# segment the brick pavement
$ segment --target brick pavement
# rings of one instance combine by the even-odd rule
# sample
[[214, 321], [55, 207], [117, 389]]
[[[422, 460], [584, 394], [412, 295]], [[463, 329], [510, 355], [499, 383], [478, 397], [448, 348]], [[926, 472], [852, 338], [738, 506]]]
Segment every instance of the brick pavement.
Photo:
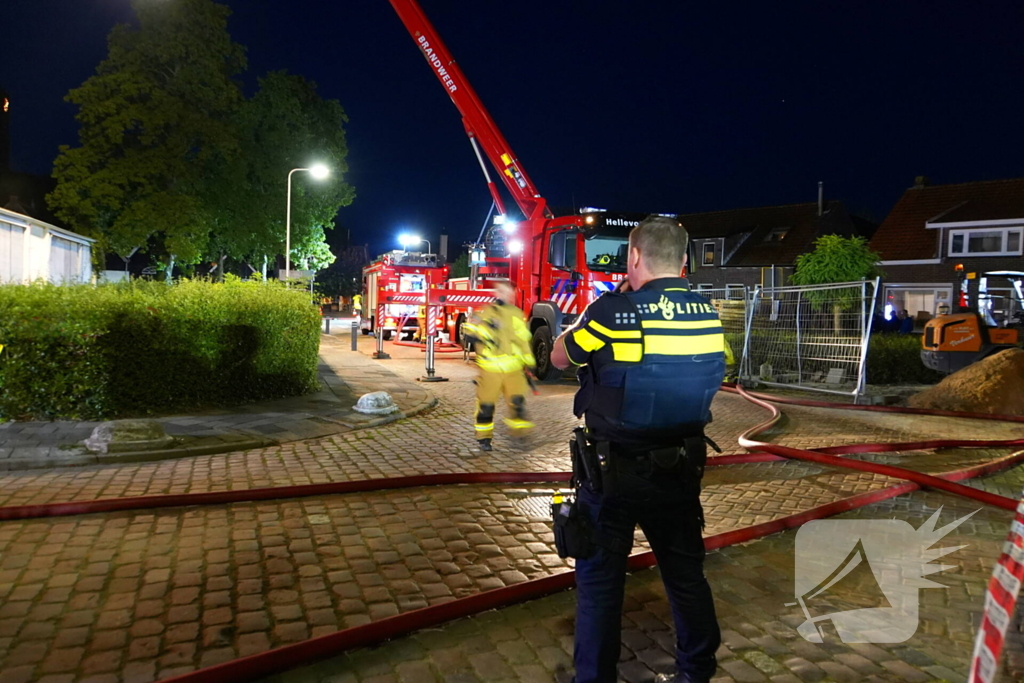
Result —
[[[132, 512], [0, 524], [0, 681], [146, 681], [430, 604], [560, 571], [570, 566], [555, 556], [544, 507], [550, 488], [477, 486], [403, 491], [150, 512]], [[540, 426], [532, 448], [521, 451], [508, 448], [500, 436], [496, 452], [483, 456], [474, 451], [470, 424], [472, 367], [447, 359], [440, 370], [453, 381], [431, 386], [441, 399], [438, 408], [412, 419], [351, 434], [238, 453], [165, 462], [0, 475], [0, 504], [348, 480], [428, 472], [567, 469], [564, 440], [573, 419], [567, 417], [571, 385], [548, 385], [529, 404]], [[743, 465], [708, 470], [706, 504], [710, 533], [758, 522], [891, 483], [885, 478], [793, 462]], [[818, 446], [833, 442], [910, 440], [926, 430], [946, 435], [992, 435], [999, 426], [928, 418], [912, 424], [837, 411], [786, 408], [788, 423], [773, 438], [782, 443]], [[719, 396], [711, 434], [725, 446], [765, 414], [735, 396]], [[993, 452], [960, 451], [884, 455], [931, 472], [991, 459]], [[387, 368], [407, 378], [423, 373], [418, 357], [392, 360]]]
[[[845, 644], [832, 632], [821, 645], [802, 640], [795, 629], [805, 618], [793, 604], [795, 530], [710, 553], [706, 565], [723, 634], [715, 683], [799, 682], [964, 681], [972, 646], [972, 627], [980, 618], [982, 592], [1006, 532], [1006, 513], [987, 507], [947, 537], [941, 545], [965, 547], [941, 560], [954, 568], [929, 577], [946, 587], [921, 591], [921, 627], [908, 641], [896, 644]], [[391, 642], [374, 649], [363, 649], [266, 679], [262, 683], [431, 683], [447, 681], [492, 683], [570, 681], [573, 643], [574, 595], [569, 592], [459, 621]], [[674, 667], [671, 616], [657, 569], [638, 572], [628, 579], [623, 614], [619, 677], [628, 683], [649, 683], [656, 673], [670, 673]], [[838, 519], [903, 519], [918, 528], [937, 507], [943, 506], [940, 525], [977, 509], [975, 505], [938, 493], [918, 492], [840, 515]], [[1024, 680], [1024, 624], [1018, 611], [1001, 682]], [[859, 599], [851, 606], [840, 593], [830, 599], [838, 609], [870, 606]]]

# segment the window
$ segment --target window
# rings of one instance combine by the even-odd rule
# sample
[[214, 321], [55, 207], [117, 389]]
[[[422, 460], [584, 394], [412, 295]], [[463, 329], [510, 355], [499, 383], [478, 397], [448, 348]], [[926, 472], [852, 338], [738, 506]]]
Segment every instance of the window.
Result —
[[740, 300], [744, 298], [745, 288], [743, 284], [726, 284], [726, 298], [731, 299]]
[[714, 261], [715, 247], [713, 242], [705, 242], [703, 245], [703, 252], [702, 265], [707, 266], [714, 266]]
[[774, 243], [783, 241], [789, 231], [789, 227], [779, 227], [781, 228], [776, 228], [770, 231], [764, 239], [764, 242], [769, 243]]
[[1022, 255], [1022, 227], [976, 230], [950, 230], [948, 254], [951, 256], [979, 256]]
[[590, 270], [606, 272], [625, 273], [627, 269], [628, 237], [621, 236], [595, 235], [585, 240], [585, 250], [587, 261], [587, 266]]
[[952, 288], [947, 286], [909, 285], [894, 285], [885, 287], [885, 303], [881, 312], [885, 320], [893, 320], [901, 310], [907, 310], [910, 317], [917, 319], [927, 319], [940, 313], [940, 307], [950, 308], [952, 295]]
[[713, 290], [714, 288], [713, 284], [697, 284], [697, 292], [708, 291]]

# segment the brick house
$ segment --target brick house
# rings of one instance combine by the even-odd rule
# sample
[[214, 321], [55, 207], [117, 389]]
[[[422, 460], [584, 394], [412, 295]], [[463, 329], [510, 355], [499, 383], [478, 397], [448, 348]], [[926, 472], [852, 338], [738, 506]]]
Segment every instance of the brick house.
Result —
[[[940, 305], [955, 305], [958, 289], [957, 264], [962, 264], [967, 272], [981, 272], [997, 270], [1024, 270], [1024, 178], [945, 185], [930, 186], [926, 178], [918, 177], [913, 187], [907, 189], [871, 239], [870, 247], [880, 255], [885, 277], [881, 305], [895, 311], [905, 309], [920, 322], [936, 315]], [[1005, 316], [1013, 311], [998, 309], [1011, 305], [1007, 283], [1006, 299], [995, 308]], [[989, 292], [999, 295], [998, 283], [993, 282]]]
[[865, 221], [849, 214], [842, 201], [828, 201], [680, 215], [679, 219], [690, 234], [691, 242], [689, 277], [695, 289], [727, 289], [731, 298], [740, 298], [743, 288], [759, 284], [780, 286], [789, 283], [798, 256], [812, 250], [814, 242], [819, 236], [836, 234], [846, 237], [862, 234], [871, 227]]

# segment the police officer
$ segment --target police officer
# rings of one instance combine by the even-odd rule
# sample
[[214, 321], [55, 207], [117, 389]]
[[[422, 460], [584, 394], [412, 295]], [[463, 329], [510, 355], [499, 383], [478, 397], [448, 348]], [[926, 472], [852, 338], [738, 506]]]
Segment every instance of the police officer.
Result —
[[499, 282], [494, 285], [496, 300], [481, 310], [464, 324], [463, 331], [467, 341], [474, 344], [480, 373], [477, 378], [477, 408], [475, 430], [479, 448], [483, 451], [492, 451], [493, 421], [497, 399], [503, 394], [509, 407], [505, 422], [514, 438], [524, 437], [535, 425], [526, 417], [525, 400], [528, 384], [525, 372], [536, 364], [530, 345], [530, 335], [523, 311], [514, 305], [514, 289], [507, 282]]
[[630, 232], [626, 282], [618, 289], [595, 300], [572, 328], [556, 339], [551, 360], [560, 369], [576, 364], [581, 383], [574, 406], [577, 417], [585, 416], [587, 448], [599, 456], [593, 475], [581, 485], [576, 495], [582, 518], [590, 520], [595, 550], [575, 563], [578, 594], [575, 643], [575, 683], [615, 683], [620, 649], [620, 625], [627, 557], [632, 546], [635, 525], [639, 523], [658, 560], [675, 621], [677, 674], [657, 680], [694, 683], [709, 681], [715, 671], [720, 635], [710, 588], [704, 574], [703, 515], [698, 496], [706, 452], [703, 429], [710, 416], [709, 407], [724, 375], [724, 338], [717, 312], [707, 300], [692, 291], [681, 273], [685, 263], [688, 233], [674, 218], [650, 217]]

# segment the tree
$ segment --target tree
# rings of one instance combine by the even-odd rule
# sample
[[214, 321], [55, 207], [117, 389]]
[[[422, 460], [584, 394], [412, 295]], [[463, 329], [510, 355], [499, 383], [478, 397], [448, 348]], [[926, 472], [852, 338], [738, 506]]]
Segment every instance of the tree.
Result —
[[[884, 272], [878, 267], [879, 255], [868, 248], [866, 239], [859, 237], [844, 237], [837, 235], [825, 235], [815, 240], [815, 249], [808, 253], [798, 256], [792, 282], [798, 285], [812, 285], [851, 282], [882, 276]], [[850, 308], [861, 296], [852, 289], [840, 289], [831, 291], [808, 292], [806, 296], [810, 301], [820, 304], [832, 304], [835, 333], [841, 333], [841, 312]]]
[[366, 246], [354, 246], [345, 248], [334, 262], [325, 270], [317, 275], [316, 286], [322, 296], [333, 297], [341, 296], [350, 297], [360, 292], [362, 287], [362, 269], [368, 262]]
[[76, 230], [97, 238], [102, 249], [124, 254], [139, 246], [168, 262], [196, 263], [207, 249], [212, 214], [204, 196], [206, 184], [240, 151], [233, 118], [244, 97], [235, 78], [246, 66], [244, 48], [232, 42], [226, 27], [230, 10], [209, 0], [176, 0], [172, 2], [132, 1], [139, 26], [117, 25], [108, 36], [108, 56], [82, 86], [71, 91], [65, 99], [78, 106], [79, 147], [62, 146], [53, 171], [59, 185], [47, 199], [54, 212]]
[[451, 265], [450, 270], [450, 276], [454, 278], [469, 277], [471, 271], [470, 268], [468, 252], [464, 251], [456, 259]]
[[320, 98], [313, 83], [282, 71], [264, 76], [254, 97], [245, 99], [236, 78], [246, 66], [244, 48], [232, 42], [227, 30], [228, 9], [210, 0], [132, 0], [139, 26], [119, 25], [110, 32], [108, 55], [92, 77], [66, 97], [79, 107], [80, 147], [62, 147], [53, 172], [59, 183], [48, 199], [56, 213], [78, 231], [99, 239], [98, 255], [110, 250], [127, 255], [134, 247], [149, 252], [167, 267], [232, 258], [252, 264], [284, 252], [287, 179], [289, 170], [324, 162], [333, 172], [327, 181], [315, 182], [305, 173], [294, 174], [292, 184], [292, 261], [306, 268], [322, 269], [335, 260], [324, 238], [340, 208], [353, 202], [354, 190], [345, 182], [347, 147], [343, 126], [348, 120], [339, 102]]
[[294, 174], [292, 181], [291, 233], [292, 261], [316, 269], [328, 267], [336, 258], [327, 247], [325, 230], [334, 228], [334, 219], [341, 207], [351, 204], [355, 195], [353, 188], [343, 180], [348, 169], [346, 159], [348, 150], [343, 125], [349, 120], [338, 100], [323, 100], [317, 93], [315, 83], [279, 70], [259, 79], [259, 91], [240, 107], [236, 121], [242, 151], [230, 164], [219, 183], [209, 185], [208, 204], [218, 208], [216, 219], [217, 229], [211, 244], [212, 256], [228, 256], [248, 261], [284, 252], [287, 175], [291, 169], [323, 163], [331, 169], [331, 177], [317, 182], [304, 173]]

